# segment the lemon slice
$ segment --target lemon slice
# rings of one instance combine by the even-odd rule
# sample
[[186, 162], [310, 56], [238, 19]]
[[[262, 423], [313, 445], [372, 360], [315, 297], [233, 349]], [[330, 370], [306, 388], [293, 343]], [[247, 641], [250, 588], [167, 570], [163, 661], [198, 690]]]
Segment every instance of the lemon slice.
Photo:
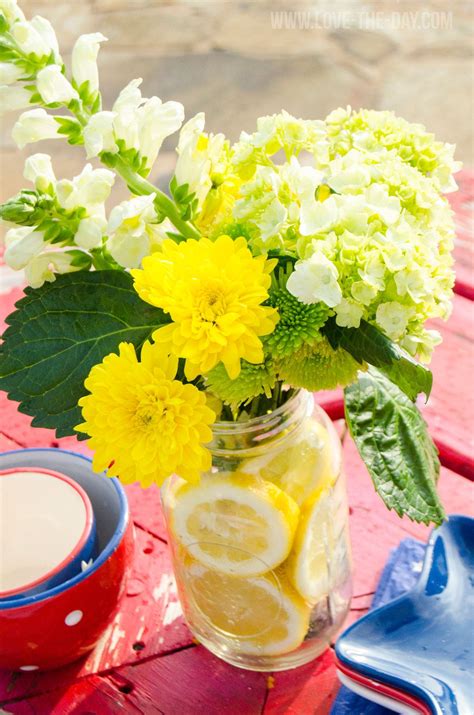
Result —
[[186, 583], [192, 597], [193, 605], [204, 619], [220, 632], [224, 638], [238, 640], [239, 652], [256, 655], [276, 655], [289, 652], [297, 648], [303, 641], [309, 627], [310, 609], [292, 587], [283, 573], [277, 572], [246, 578], [241, 578], [211, 570], [195, 561], [186, 568]]
[[286, 445], [280, 447], [275, 453], [269, 444], [267, 454], [245, 461], [240, 468], [245, 473], [258, 475], [264, 479], [275, 484], [289, 495], [300, 507], [307, 501], [312, 499], [321, 487], [328, 486], [334, 482], [336, 477], [332, 467], [332, 452], [333, 448], [330, 437], [324, 426], [312, 420], [308, 420], [305, 424], [300, 437], [295, 443], [290, 435]]
[[329, 572], [330, 552], [332, 545], [332, 529], [331, 520], [333, 513], [331, 506], [331, 489], [325, 489], [303, 510], [295, 537], [293, 548], [287, 562], [287, 570], [290, 581], [304, 599], [312, 604], [328, 594], [329, 589]]
[[174, 504], [171, 510], [171, 529], [177, 538], [197, 560], [211, 568], [227, 573], [242, 576], [256, 575], [272, 569], [286, 559], [291, 548], [299, 516], [299, 509], [295, 502], [275, 485], [253, 476], [236, 473], [223, 473], [216, 475], [205, 475], [199, 485], [182, 484], [174, 491], [173, 498]]

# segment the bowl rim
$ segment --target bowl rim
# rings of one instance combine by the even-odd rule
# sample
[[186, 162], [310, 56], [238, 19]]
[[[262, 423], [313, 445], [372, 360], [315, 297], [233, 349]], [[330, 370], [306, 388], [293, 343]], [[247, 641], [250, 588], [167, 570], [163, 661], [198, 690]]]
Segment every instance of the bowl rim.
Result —
[[[109, 541], [99, 555], [90, 566], [80, 573], [66, 581], [48, 590], [27, 597], [11, 599], [4, 599], [0, 601], [0, 611], [18, 609], [46, 601], [72, 588], [90, 576], [101, 567], [118, 548], [126, 532], [130, 522], [130, 512], [127, 498], [124, 490], [117, 477], [109, 478], [103, 473], [96, 476], [110, 480], [118, 495], [120, 508], [118, 523]], [[92, 460], [85, 455], [69, 450], [58, 448], [45, 448], [39, 447], [14, 450], [10, 450], [1, 454], [10, 455], [28, 453], [50, 452], [67, 454], [79, 458], [92, 465]]]
[[27, 592], [44, 584], [47, 590], [47, 582], [54, 577], [60, 574], [64, 569], [78, 558], [83, 550], [93, 537], [94, 532], [95, 518], [90, 500], [86, 492], [81, 485], [68, 476], [61, 473], [55, 470], [37, 467], [33, 468], [21, 467], [15, 467], [8, 469], [0, 469], [0, 481], [3, 477], [20, 472], [30, 471], [34, 474], [39, 474], [52, 476], [56, 479], [69, 485], [80, 497], [85, 510], [85, 515], [83, 529], [73, 548], [64, 557], [61, 561], [37, 578], [23, 585], [0, 592], [0, 599], [7, 599], [12, 596], [18, 597], [20, 594], [25, 593], [25, 597], [29, 595]]

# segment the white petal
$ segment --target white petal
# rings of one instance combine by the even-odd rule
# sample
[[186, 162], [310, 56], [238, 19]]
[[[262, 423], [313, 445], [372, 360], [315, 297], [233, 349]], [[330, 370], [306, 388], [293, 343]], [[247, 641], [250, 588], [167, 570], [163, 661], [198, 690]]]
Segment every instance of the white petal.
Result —
[[338, 216], [338, 211], [335, 199], [331, 196], [323, 202], [318, 201], [312, 197], [302, 202], [300, 217], [300, 231], [302, 235], [306, 236], [330, 229], [336, 223]]
[[12, 137], [19, 148], [22, 149], [26, 144], [38, 141], [43, 139], [62, 138], [58, 131], [59, 127], [55, 119], [42, 108], [38, 108], [23, 113], [14, 126], [12, 132]]
[[113, 153], [117, 153], [117, 147], [115, 142], [114, 127], [115, 112], [105, 111], [101, 111], [91, 116], [88, 123], [83, 130], [83, 137], [88, 159], [99, 155], [102, 151]]
[[73, 47], [71, 63], [72, 73], [78, 87], [80, 87], [85, 81], [89, 82], [89, 90], [93, 92], [97, 91], [99, 86], [99, 81], [97, 63], [97, 58], [101, 42], [107, 41], [106, 37], [100, 33], [92, 33], [80, 36]]
[[67, 79], [61, 72], [59, 66], [55, 65], [48, 65], [37, 74], [37, 89], [45, 104], [56, 103], [68, 103], [73, 99], [78, 98], [78, 93]]
[[44, 245], [43, 234], [35, 231], [28, 227], [28, 233], [12, 241], [10, 238], [6, 238], [7, 248], [4, 255], [5, 263], [15, 270], [19, 270], [25, 267], [33, 257], [40, 253]]
[[10, 86], [4, 85], [0, 87], [0, 116], [1, 116], [11, 111], [16, 111], [30, 106], [31, 93], [23, 87], [15, 85]]

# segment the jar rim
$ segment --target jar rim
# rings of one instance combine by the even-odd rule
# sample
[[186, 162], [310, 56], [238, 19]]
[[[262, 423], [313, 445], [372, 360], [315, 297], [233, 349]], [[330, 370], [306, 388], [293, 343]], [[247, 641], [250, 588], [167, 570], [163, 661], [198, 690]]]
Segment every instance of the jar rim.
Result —
[[261, 430], [263, 426], [268, 427], [278, 422], [281, 417], [287, 412], [293, 412], [299, 405], [303, 397], [313, 396], [307, 390], [300, 388], [293, 393], [290, 398], [277, 408], [264, 414], [253, 417], [243, 422], [239, 422], [228, 420], [216, 421], [211, 428], [214, 436], [222, 435], [231, 432], [235, 435], [244, 434]]

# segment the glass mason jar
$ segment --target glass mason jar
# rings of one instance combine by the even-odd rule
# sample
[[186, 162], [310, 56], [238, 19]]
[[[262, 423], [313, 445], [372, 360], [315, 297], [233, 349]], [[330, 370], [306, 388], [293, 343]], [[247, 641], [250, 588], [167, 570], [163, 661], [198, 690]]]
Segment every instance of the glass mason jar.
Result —
[[341, 465], [341, 443], [330, 420], [308, 392], [300, 390], [275, 411], [243, 422], [218, 422], [213, 426], [212, 469], [194, 486], [173, 475], [163, 487], [163, 501], [177, 586], [186, 621], [195, 637], [213, 653], [231, 664], [253, 670], [276, 671], [299, 666], [315, 658], [326, 648], [344, 620], [351, 599], [351, 565], [345, 480]]

